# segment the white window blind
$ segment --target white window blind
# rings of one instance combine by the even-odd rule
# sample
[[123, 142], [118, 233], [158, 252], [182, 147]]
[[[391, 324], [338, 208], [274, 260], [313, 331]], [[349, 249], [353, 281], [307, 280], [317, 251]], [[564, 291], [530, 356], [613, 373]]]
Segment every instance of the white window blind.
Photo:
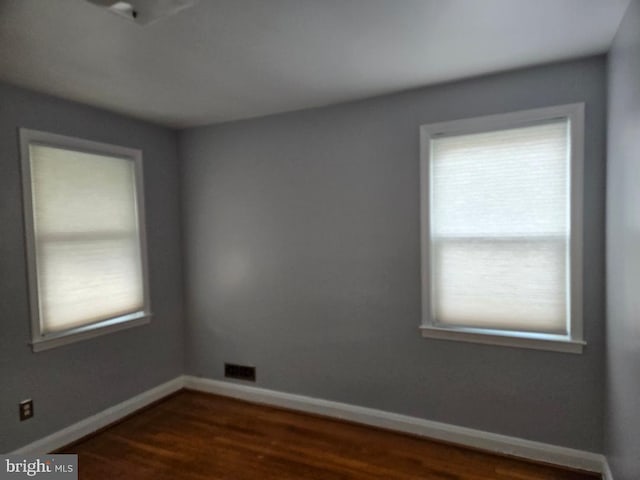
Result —
[[141, 245], [136, 200], [135, 162], [130, 158], [94, 154], [37, 144], [29, 144], [29, 153], [33, 215], [34, 242], [36, 261], [40, 328], [42, 334], [53, 333], [145, 310], [145, 300]]
[[431, 287], [433, 320], [436, 325], [546, 333], [566, 335], [568, 331], [570, 268], [570, 125], [566, 118], [533, 125], [490, 132], [434, 137], [430, 143]]

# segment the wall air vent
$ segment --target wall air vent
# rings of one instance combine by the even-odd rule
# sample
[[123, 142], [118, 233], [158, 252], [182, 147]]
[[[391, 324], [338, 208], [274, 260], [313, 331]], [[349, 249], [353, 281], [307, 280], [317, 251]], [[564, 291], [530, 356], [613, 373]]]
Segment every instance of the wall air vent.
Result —
[[173, 15], [196, 4], [200, 0], [131, 0], [127, 1], [105, 0], [86, 0], [89, 2], [140, 25], [147, 25], [155, 22], [159, 20]]
[[224, 363], [224, 377], [230, 378], [254, 382], [256, 381], [256, 368], [252, 366], [240, 365], [236, 364]]

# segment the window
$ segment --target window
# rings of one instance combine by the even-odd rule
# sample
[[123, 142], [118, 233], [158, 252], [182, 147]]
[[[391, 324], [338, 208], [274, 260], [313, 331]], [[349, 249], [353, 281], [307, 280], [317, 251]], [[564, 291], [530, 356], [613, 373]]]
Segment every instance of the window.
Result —
[[577, 104], [422, 126], [421, 131], [422, 162], [421, 169], [423, 336], [428, 337], [580, 353], [583, 347], [581, 317], [582, 156], [584, 105]]
[[146, 264], [141, 151], [66, 137], [32, 130], [20, 129], [25, 217], [32, 325], [32, 347], [35, 352], [82, 339], [148, 322], [150, 316]]

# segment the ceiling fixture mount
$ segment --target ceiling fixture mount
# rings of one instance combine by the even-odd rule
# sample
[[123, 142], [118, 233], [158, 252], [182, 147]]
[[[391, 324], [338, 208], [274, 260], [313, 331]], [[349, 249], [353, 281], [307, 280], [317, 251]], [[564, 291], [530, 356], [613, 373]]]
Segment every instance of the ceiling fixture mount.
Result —
[[136, 23], [142, 25], [147, 25], [155, 22], [159, 20], [173, 15], [196, 4], [200, 0], [131, 0], [127, 1], [107, 0], [86, 0], [89, 2], [106, 9], [111, 12]]

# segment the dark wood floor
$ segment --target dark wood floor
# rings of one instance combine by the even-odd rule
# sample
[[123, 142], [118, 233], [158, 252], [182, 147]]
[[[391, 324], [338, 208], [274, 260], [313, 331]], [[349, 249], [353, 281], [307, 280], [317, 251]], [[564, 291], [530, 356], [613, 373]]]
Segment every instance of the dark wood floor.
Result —
[[150, 408], [136, 414], [120, 423], [65, 449], [69, 453], [79, 453], [79, 474], [81, 480], [104, 479], [150, 480], [203, 479], [243, 480], [370, 479], [399, 480], [418, 479], [469, 480], [592, 480], [597, 477], [520, 461], [410, 436], [354, 424], [235, 400], [224, 397], [188, 391], [182, 391]]

